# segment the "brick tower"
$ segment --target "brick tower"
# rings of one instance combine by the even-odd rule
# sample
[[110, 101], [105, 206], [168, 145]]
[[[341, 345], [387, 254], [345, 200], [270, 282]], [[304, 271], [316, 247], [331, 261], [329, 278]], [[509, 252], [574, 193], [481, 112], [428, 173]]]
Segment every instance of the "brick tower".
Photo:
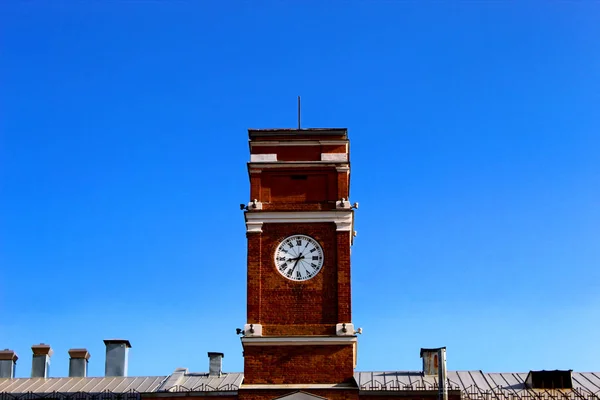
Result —
[[250, 199], [245, 214], [248, 249], [247, 269], [247, 321], [241, 341], [244, 349], [244, 381], [239, 393], [241, 398], [272, 398], [284, 396], [301, 390], [328, 398], [358, 398], [358, 392], [353, 376], [356, 360], [357, 340], [351, 317], [350, 250], [353, 238], [353, 209], [349, 201], [349, 143], [346, 129], [265, 129], [249, 131], [250, 160], [248, 167], [250, 182]]

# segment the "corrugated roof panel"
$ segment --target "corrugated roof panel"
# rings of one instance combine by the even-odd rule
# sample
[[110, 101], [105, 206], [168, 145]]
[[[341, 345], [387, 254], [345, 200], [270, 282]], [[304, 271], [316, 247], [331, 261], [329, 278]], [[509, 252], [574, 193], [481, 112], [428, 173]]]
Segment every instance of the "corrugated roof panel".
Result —
[[471, 380], [475, 386], [481, 390], [487, 391], [492, 390], [492, 388], [487, 380], [486, 381], [485, 374], [481, 371], [469, 371], [466, 373], [470, 376]]
[[0, 393], [4, 392], [8, 392], [12, 390], [14, 388], [23, 383], [21, 379], [0, 379]]
[[224, 380], [222, 384], [224, 386], [229, 386], [238, 387], [241, 385], [243, 378], [243, 374], [239, 373], [232, 373], [226, 375]]
[[500, 373], [502, 374], [498, 374], [507, 382], [507, 384], [512, 390], [517, 391], [523, 390], [525, 389], [524, 378], [522, 378], [516, 373]]
[[88, 392], [99, 392], [103, 390], [100, 387], [101, 381], [105, 381], [104, 382], [105, 385], [110, 383], [114, 378], [113, 378], [107, 377], [109, 378], [91, 378], [88, 383], [87, 381], [81, 389], [81, 391]]
[[[159, 376], [157, 377], [104, 377], [82, 378], [34, 378], [0, 379], [0, 393], [49, 393], [53, 392], [68, 393], [80, 392], [97, 393], [108, 391], [118, 393], [133, 391], [143, 393], [155, 392], [169, 376]], [[448, 371], [449, 390], [463, 390], [466, 400], [477, 400], [486, 399], [497, 400], [508, 399], [517, 400], [522, 396], [531, 396], [539, 391], [529, 390], [523, 385], [528, 373], [485, 373], [481, 371]], [[382, 391], [433, 390], [437, 389], [437, 376], [425, 376], [419, 371], [395, 371], [377, 372], [355, 372], [355, 378], [361, 391]], [[243, 379], [243, 373], [228, 373], [216, 378], [204, 373], [191, 373], [183, 376], [179, 385], [175, 390], [182, 391], [212, 391], [219, 390], [224, 391], [237, 390]], [[544, 391], [544, 396], [556, 396], [556, 400], [575, 399], [580, 393], [600, 395], [600, 373], [573, 373], [573, 391], [567, 390]]]
[[456, 389], [461, 387], [460, 384], [460, 380], [456, 371], [447, 371], [447, 378], [453, 390], [457, 390]]
[[468, 373], [468, 371], [456, 371], [456, 375], [458, 379], [458, 383], [462, 391], [463, 390], [477, 390], [474, 386], [474, 382], [473, 382], [471, 377]]
[[572, 374], [573, 378], [573, 382], [574, 386], [584, 387], [593, 392], [600, 391], [600, 376], [594, 373], [574, 373]]
[[[516, 392], [512, 386], [504, 375], [508, 375], [510, 378], [510, 374], [492, 373], [488, 373], [487, 376], [488, 382], [493, 389], [500, 388], [503, 390], [507, 390], [513, 393]], [[518, 382], [514, 381], [516, 385], [516, 383]]]
[[91, 383], [92, 380], [95, 379], [97, 380], [102, 378], [73, 378], [71, 382], [72, 386], [71, 387], [71, 391], [74, 392], [85, 391], [84, 388]]
[[[239, 387], [243, 378], [243, 374], [239, 373], [232, 373], [224, 374], [219, 377], [215, 376], [210, 376], [206, 373], [193, 373], [185, 375], [179, 384], [179, 391], [184, 390], [203, 390], [208, 391], [220, 389], [222, 386], [227, 390], [231, 390]], [[236, 386], [234, 387], [229, 387], [227, 386]]]
[[364, 376], [369, 373], [367, 371], [366, 373], [360, 372], [354, 372], [354, 376], [355, 380], [360, 388], [363, 383]]
[[436, 388], [437, 388], [437, 375], [427, 375], [423, 374], [422, 377], [421, 381], [418, 386], [426, 390], [432, 390]]
[[139, 392], [153, 392], [166, 377], [160, 376], [158, 377], [117, 377], [71, 378], [67, 377], [61, 378], [32, 378], [0, 379], [0, 393], [26, 393], [30, 392], [39, 393], [49, 393], [53, 392], [68, 393], [80, 392], [97, 393], [105, 391], [118, 392], [125, 392], [132, 390]]

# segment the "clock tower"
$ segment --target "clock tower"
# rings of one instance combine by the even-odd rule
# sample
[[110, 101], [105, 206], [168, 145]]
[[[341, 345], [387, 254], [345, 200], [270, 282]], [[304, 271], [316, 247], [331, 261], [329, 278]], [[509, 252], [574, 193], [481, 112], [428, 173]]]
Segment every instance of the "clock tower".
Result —
[[353, 240], [354, 207], [349, 203], [349, 143], [346, 129], [271, 129], [249, 130], [250, 161], [248, 167], [250, 182], [250, 202], [244, 207], [247, 239], [247, 321], [242, 339], [244, 355], [244, 381], [239, 393], [240, 397], [256, 399], [282, 397], [300, 390], [326, 398], [358, 398], [358, 391], [353, 376], [356, 362], [357, 340], [351, 316], [350, 248]]

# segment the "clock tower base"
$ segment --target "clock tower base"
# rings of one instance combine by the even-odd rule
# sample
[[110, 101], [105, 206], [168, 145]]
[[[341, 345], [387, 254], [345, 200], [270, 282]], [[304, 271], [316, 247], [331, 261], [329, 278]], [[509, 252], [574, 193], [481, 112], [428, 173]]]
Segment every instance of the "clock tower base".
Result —
[[268, 384], [273, 385], [323, 384], [329, 385], [354, 383], [353, 371], [356, 364], [356, 354], [357, 338], [353, 336], [282, 336], [278, 337], [245, 337], [241, 339], [244, 349], [244, 385]]

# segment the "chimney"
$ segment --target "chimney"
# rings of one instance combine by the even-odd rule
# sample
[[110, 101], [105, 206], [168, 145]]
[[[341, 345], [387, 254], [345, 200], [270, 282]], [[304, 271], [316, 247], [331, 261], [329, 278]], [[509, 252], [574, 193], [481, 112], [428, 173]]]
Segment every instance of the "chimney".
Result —
[[439, 391], [438, 396], [439, 400], [448, 400], [447, 385], [446, 353], [446, 347], [439, 348], [427, 349], [422, 348], [420, 352], [420, 356], [423, 360], [423, 375], [438, 375], [438, 383]]
[[220, 377], [222, 373], [222, 358], [224, 358], [224, 353], [212, 352], [208, 352], [209, 362], [209, 376], [215, 376]]
[[0, 351], [0, 378], [14, 378], [16, 362], [18, 358], [17, 354], [14, 351], [7, 349]]
[[33, 379], [38, 377], [45, 378], [49, 377], [50, 358], [54, 352], [49, 345], [42, 343], [38, 345], [34, 345], [31, 347], [33, 354], [31, 376]]
[[128, 353], [131, 346], [129, 340], [117, 339], [104, 340], [106, 347], [105, 377], [122, 376], [127, 376], [128, 362]]
[[87, 377], [87, 370], [88, 362], [90, 355], [88, 351], [84, 349], [70, 349], [68, 352], [70, 357], [69, 366], [69, 377]]

